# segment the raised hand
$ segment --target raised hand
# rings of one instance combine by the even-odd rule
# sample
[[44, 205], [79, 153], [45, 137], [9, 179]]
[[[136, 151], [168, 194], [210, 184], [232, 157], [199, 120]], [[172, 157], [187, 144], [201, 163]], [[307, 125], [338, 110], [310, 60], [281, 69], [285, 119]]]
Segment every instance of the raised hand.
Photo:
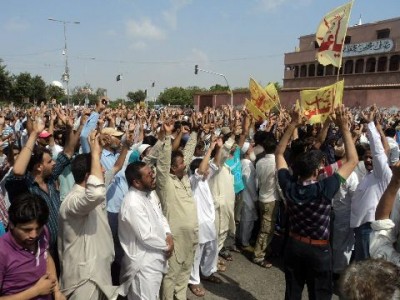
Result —
[[166, 121], [163, 125], [166, 135], [171, 135], [172, 132], [174, 128], [174, 121], [170, 119]]
[[348, 128], [349, 121], [348, 116], [348, 115], [345, 110], [344, 105], [339, 105], [335, 110], [335, 123], [341, 128]]
[[45, 123], [42, 117], [38, 116], [35, 119], [34, 123], [33, 121], [32, 131], [38, 134], [42, 132], [43, 131], [45, 127]]
[[102, 150], [102, 143], [100, 140], [100, 136], [97, 132], [96, 130], [93, 130], [88, 137], [88, 142], [90, 146], [91, 152], [92, 155], [96, 155], [99, 157], [100, 157]]
[[361, 115], [364, 120], [368, 123], [374, 121], [376, 113], [377, 113], [377, 108], [375, 104], [370, 108], [369, 112], [361, 112]]
[[303, 116], [299, 108], [294, 108], [291, 113], [290, 115], [291, 119], [291, 123], [295, 125], [297, 128], [297, 126], [301, 126], [303, 123]]

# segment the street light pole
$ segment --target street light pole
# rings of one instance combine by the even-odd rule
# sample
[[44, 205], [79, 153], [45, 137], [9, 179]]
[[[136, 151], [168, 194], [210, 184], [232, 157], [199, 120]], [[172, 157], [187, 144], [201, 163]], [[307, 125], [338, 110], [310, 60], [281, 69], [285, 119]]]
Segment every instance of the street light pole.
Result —
[[65, 57], [65, 69], [61, 79], [66, 83], [67, 99], [68, 106], [70, 105], [70, 101], [69, 84], [70, 75], [69, 72], [68, 60], [67, 41], [66, 28], [66, 24], [80, 24], [80, 22], [78, 21], [70, 21], [60, 20], [52, 18], [48, 18], [49, 21], [60, 22], [58, 23], [63, 23], [64, 35], [64, 40], [65, 44], [64, 47], [63, 54]]
[[233, 94], [228, 81], [225, 75], [221, 73], [219, 73], [212, 71], [202, 69], [197, 66], [199, 65], [195, 65], [195, 73], [197, 76], [198, 72], [199, 71], [200, 71], [211, 74], [216, 75], [223, 77], [227, 85], [230, 95], [230, 104], [233, 108]]

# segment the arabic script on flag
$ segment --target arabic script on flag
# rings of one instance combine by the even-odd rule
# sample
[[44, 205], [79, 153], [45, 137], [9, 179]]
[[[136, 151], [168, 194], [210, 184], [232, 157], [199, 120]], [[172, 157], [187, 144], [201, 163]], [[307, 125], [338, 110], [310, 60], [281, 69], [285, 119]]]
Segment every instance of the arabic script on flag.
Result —
[[341, 59], [345, 37], [346, 35], [349, 18], [353, 2], [350, 2], [339, 7], [325, 15], [318, 28], [316, 34], [316, 40], [319, 46], [317, 54], [317, 58], [320, 63], [325, 66], [331, 64], [339, 68], [341, 65]]
[[314, 90], [304, 90], [300, 92], [300, 107], [304, 115], [308, 120], [309, 124], [319, 123], [323, 123], [332, 111], [338, 106], [342, 103], [344, 84], [343, 79], [335, 84], [318, 89]]
[[265, 119], [266, 114], [273, 108], [279, 105], [280, 102], [278, 93], [273, 83], [268, 84], [268, 85], [265, 89], [261, 87], [261, 85], [257, 83], [254, 79], [250, 78], [249, 85], [250, 94], [251, 98], [250, 100], [246, 99], [245, 105], [247, 109], [251, 112], [255, 118], [260, 119]]

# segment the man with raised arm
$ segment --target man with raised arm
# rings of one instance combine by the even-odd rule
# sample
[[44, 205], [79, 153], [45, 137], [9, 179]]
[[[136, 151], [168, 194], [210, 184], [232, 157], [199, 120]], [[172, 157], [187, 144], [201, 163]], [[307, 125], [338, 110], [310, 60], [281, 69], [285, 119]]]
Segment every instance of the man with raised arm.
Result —
[[[171, 136], [174, 125], [171, 121], [164, 122], [165, 138], [162, 150], [159, 154], [157, 162], [156, 181], [156, 189], [160, 199], [164, 214], [166, 217], [170, 226], [174, 241], [175, 250], [169, 261], [169, 269], [163, 280], [161, 298], [166, 300], [175, 299], [186, 299], [186, 295], [187, 287], [194, 260], [195, 251], [198, 243], [198, 227], [197, 208], [192, 193], [190, 182], [187, 174], [189, 164], [192, 158], [197, 141], [197, 127], [193, 125], [192, 132], [183, 152], [179, 151], [172, 151]], [[189, 132], [189, 128], [185, 127], [181, 129], [185, 132]]]
[[63, 152], [60, 153], [55, 162], [52, 158], [50, 150], [39, 146], [35, 146], [38, 135], [44, 130], [44, 123], [42, 118], [37, 116], [27, 142], [15, 162], [13, 170], [10, 175], [6, 178], [6, 187], [11, 203], [17, 195], [28, 191], [41, 197], [45, 200], [49, 208], [49, 221], [47, 225], [49, 229], [51, 238], [50, 247], [50, 251], [57, 265], [58, 259], [57, 249], [56, 245], [58, 228], [58, 216], [61, 203], [58, 190], [57, 179], [64, 169], [70, 162], [72, 156], [78, 139], [69, 138], [66, 143]]
[[354, 259], [358, 261], [366, 259], [370, 256], [369, 252], [370, 244], [371, 224], [375, 219], [375, 211], [379, 201], [387, 186], [392, 176], [392, 171], [389, 166], [388, 159], [385, 149], [390, 149], [383, 131], [381, 131], [379, 122], [375, 123], [377, 112], [376, 106], [373, 106], [368, 113], [363, 113], [362, 116], [367, 123], [367, 134], [370, 148], [364, 154], [364, 163], [367, 173], [359, 183], [352, 198], [351, 209], [350, 227], [354, 229], [355, 236]]
[[336, 111], [336, 122], [342, 132], [346, 153], [347, 160], [333, 175], [318, 181], [319, 170], [323, 160], [323, 154], [318, 150], [314, 150], [301, 154], [293, 164], [294, 177], [290, 173], [284, 155], [288, 143], [296, 127], [302, 125], [302, 117], [297, 110], [293, 112], [292, 119], [276, 149], [275, 156], [278, 173], [278, 181], [286, 200], [287, 210], [290, 227], [289, 237], [285, 251], [285, 274], [286, 284], [285, 299], [300, 299], [305, 284], [307, 284], [310, 299], [330, 299], [332, 295], [332, 257], [329, 243], [330, 227], [330, 216], [333, 197], [340, 187], [340, 183], [345, 181], [356, 166], [358, 161], [356, 150], [348, 126], [348, 119], [343, 107], [338, 107]]
[[58, 248], [61, 265], [61, 274], [60, 281], [62, 290], [71, 299], [116, 299], [118, 295], [116, 286], [112, 286], [111, 275], [111, 264], [114, 258], [114, 250], [111, 232], [107, 219], [106, 204], [106, 189], [104, 181], [103, 169], [100, 163], [102, 148], [99, 141], [99, 135], [92, 131], [89, 142], [91, 152], [87, 154], [78, 154], [71, 163], [71, 169], [76, 183], [61, 205], [59, 220]]

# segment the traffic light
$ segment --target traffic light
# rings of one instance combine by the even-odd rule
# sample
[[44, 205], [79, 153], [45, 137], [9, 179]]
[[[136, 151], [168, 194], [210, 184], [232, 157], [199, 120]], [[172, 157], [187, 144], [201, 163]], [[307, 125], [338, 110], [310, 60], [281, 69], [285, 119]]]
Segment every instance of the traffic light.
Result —
[[198, 65], [195, 65], [195, 70], [194, 72], [197, 76], [198, 72]]

